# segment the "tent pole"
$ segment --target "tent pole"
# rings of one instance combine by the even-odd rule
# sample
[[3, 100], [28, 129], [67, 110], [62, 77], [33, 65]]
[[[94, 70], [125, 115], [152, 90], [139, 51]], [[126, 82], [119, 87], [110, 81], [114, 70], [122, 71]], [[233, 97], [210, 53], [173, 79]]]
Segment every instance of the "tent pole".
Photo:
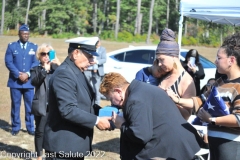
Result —
[[[182, 12], [179, 20], [179, 24], [178, 37], [179, 50], [180, 48], [179, 52], [181, 49], [181, 45], [182, 35], [182, 31], [183, 23], [182, 25], [183, 21], [183, 16]], [[180, 54], [179, 55], [180, 57]]]
[[181, 50], [181, 43], [182, 35], [182, 31], [183, 23], [182, 25], [183, 21], [183, 15], [181, 15], [179, 21], [179, 25], [178, 38], [178, 43]]

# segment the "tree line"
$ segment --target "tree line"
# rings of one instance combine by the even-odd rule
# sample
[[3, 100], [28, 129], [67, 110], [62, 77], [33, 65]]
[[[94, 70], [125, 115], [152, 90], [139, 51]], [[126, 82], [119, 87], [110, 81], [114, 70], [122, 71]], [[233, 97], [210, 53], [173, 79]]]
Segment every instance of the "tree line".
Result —
[[[23, 23], [28, 24], [32, 32], [42, 35], [60, 35], [66, 33], [78, 34], [82, 36], [97, 35], [106, 39], [124, 40], [131, 41], [144, 40], [148, 43], [151, 42], [154, 37], [159, 40], [158, 36], [165, 27], [170, 28], [174, 31], [178, 32], [179, 10], [179, 0], [3, 0], [0, 4], [2, 9], [1, 16], [1, 35], [10, 30], [17, 30], [19, 25]], [[214, 35], [215, 38], [209, 38], [220, 40], [219, 34], [220, 35], [228, 34], [230, 32], [234, 32], [235, 28], [231, 26], [221, 25], [185, 18], [184, 25], [184, 34], [186, 41], [183, 38], [183, 43], [200, 43], [204, 38]], [[202, 42], [208, 44], [208, 42]]]

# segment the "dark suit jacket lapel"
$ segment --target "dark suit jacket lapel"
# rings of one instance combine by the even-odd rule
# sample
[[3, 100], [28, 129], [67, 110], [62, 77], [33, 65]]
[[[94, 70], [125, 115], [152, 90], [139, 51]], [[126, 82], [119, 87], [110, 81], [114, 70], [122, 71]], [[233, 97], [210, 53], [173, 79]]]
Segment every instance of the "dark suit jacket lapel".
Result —
[[81, 81], [84, 87], [87, 91], [91, 99], [95, 98], [94, 97], [94, 92], [92, 87], [88, 82], [84, 74], [82, 74], [84, 73], [79, 70], [81, 69], [78, 69], [74, 63], [69, 59], [71, 58], [66, 58], [65, 62], [67, 63], [75, 74], [78, 80]]

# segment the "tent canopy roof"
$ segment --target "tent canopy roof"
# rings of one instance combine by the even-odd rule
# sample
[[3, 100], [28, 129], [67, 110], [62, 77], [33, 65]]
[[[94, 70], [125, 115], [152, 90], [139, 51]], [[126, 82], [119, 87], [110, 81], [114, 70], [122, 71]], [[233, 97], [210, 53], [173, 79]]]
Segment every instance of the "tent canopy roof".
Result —
[[240, 26], [240, 1], [238, 0], [188, 0], [181, 0], [180, 5], [180, 12], [181, 16], [184, 16], [193, 18], [221, 24], [227, 24], [236, 26]]

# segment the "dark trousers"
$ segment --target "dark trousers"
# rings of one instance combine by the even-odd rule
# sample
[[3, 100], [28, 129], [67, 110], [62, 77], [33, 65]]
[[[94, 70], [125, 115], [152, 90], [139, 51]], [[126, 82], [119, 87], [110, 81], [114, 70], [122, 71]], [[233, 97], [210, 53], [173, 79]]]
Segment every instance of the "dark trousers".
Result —
[[43, 150], [43, 144], [44, 130], [47, 120], [48, 114], [47, 112], [46, 116], [35, 116], [35, 126], [36, 124], [35, 135], [34, 139], [35, 145], [35, 149], [37, 153], [37, 156], [42, 156]]
[[14, 88], [10, 88], [11, 102], [11, 114], [12, 130], [15, 131], [19, 131], [21, 128], [20, 110], [21, 102], [22, 95], [23, 97], [25, 108], [25, 119], [26, 127], [28, 131], [34, 131], [34, 117], [31, 113], [31, 109], [32, 101], [34, 94], [34, 89], [29, 88], [31, 89]]
[[233, 141], [221, 138], [212, 137], [208, 136], [209, 147], [210, 153], [210, 160], [240, 160], [240, 142]]

